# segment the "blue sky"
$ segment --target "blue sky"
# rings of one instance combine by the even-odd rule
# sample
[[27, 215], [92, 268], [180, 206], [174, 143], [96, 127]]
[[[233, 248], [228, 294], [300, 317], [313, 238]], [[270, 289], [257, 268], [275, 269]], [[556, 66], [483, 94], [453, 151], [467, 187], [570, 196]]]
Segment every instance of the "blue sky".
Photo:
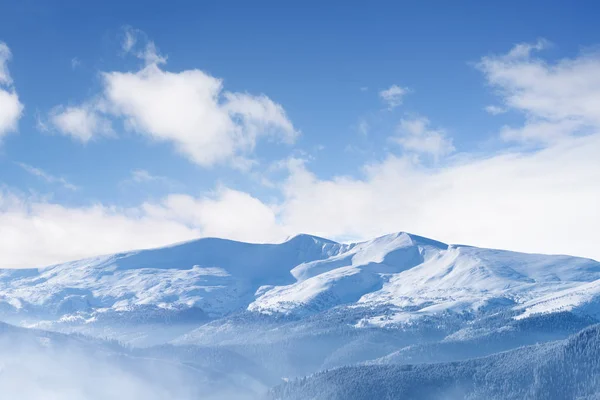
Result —
[[169, 2], [0, 1], [0, 89], [8, 100], [0, 105], [0, 236], [9, 266], [30, 266], [107, 252], [160, 245], [201, 236], [220, 236], [252, 241], [276, 241], [301, 231], [344, 240], [358, 240], [393, 231], [406, 230], [446, 241], [530, 251], [600, 257], [590, 238], [600, 220], [597, 158], [600, 88], [596, 2], [529, 1], [525, 2], [348, 2]]

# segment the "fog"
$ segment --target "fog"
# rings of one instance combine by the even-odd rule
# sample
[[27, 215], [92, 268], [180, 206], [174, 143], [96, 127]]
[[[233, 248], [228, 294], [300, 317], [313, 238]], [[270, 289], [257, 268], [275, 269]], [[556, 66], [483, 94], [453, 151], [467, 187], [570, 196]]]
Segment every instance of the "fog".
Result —
[[173, 399], [181, 400], [196, 399], [254, 399], [257, 393], [233, 382], [228, 383], [208, 371], [174, 361], [128, 355], [126, 349], [118, 352], [118, 346], [94, 345], [63, 336], [48, 337], [25, 334], [23, 338], [12, 337], [3, 337], [0, 341], [0, 392], [3, 398], [26, 400], [105, 400], [109, 399], [146, 400]]

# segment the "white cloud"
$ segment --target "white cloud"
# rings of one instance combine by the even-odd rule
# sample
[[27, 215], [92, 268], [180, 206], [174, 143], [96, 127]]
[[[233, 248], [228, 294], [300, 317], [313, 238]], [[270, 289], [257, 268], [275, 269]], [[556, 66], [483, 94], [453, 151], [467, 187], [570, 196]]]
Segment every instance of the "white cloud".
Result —
[[64, 178], [55, 176], [39, 168], [23, 163], [17, 163], [21, 168], [30, 174], [39, 178], [43, 180], [48, 183], [54, 184], [55, 183], [59, 184], [65, 188], [69, 190], [74, 191], [78, 190], [77, 186], [71, 183]]
[[143, 51], [139, 52], [137, 55], [137, 57], [145, 61], [146, 65], [152, 65], [165, 64], [167, 61], [167, 57], [160, 55], [154, 43], [155, 42], [148, 42]]
[[404, 96], [409, 93], [410, 93], [410, 89], [399, 86], [395, 84], [386, 89], [381, 91], [380, 90], [379, 95], [384, 102], [385, 102], [389, 109], [393, 109], [402, 104]]
[[368, 135], [371, 128], [370, 125], [366, 119], [362, 118], [361, 118], [358, 123], [357, 128], [358, 131], [361, 135], [366, 136]]
[[286, 143], [292, 143], [298, 134], [281, 106], [264, 95], [254, 95], [224, 91], [222, 80], [196, 69], [179, 72], [171, 72], [161, 69], [158, 65], [166, 62], [166, 58], [160, 55], [152, 42], [148, 42], [142, 50], [135, 52], [140, 40], [134, 31], [126, 31], [123, 49], [134, 53], [146, 63], [141, 70], [130, 72], [102, 72], [103, 90], [98, 101], [79, 107], [68, 107], [51, 114], [51, 119], [59, 131], [84, 141], [109, 130], [105, 116], [121, 118], [128, 129], [155, 140], [172, 143], [179, 152], [199, 165], [210, 166], [217, 163], [230, 162], [239, 165], [248, 153], [252, 152], [259, 137], [271, 137]]
[[500, 137], [507, 141], [513, 141], [535, 143], [550, 143], [563, 140], [576, 132], [582, 133], [586, 131], [586, 127], [579, 121], [566, 119], [558, 121], [538, 120], [528, 120], [524, 125], [517, 127], [513, 127], [505, 126], [500, 129]]
[[282, 106], [274, 102], [265, 95], [255, 96], [244, 93], [237, 93], [225, 92], [224, 97], [226, 101], [223, 106], [233, 119], [240, 119], [244, 131], [250, 147], [254, 146], [257, 136], [263, 134], [270, 134], [286, 143], [291, 144], [296, 140], [298, 133], [294, 128], [287, 116]]
[[137, 169], [132, 171], [131, 175], [133, 175], [131, 179], [135, 182], [141, 183], [144, 182], [150, 182], [165, 179], [164, 177], [154, 175], [150, 174], [147, 170], [141, 169]]
[[499, 106], [493, 105], [489, 105], [484, 108], [487, 113], [494, 115], [499, 115], [507, 112], [508, 111], [504, 108]]
[[285, 202], [281, 205], [280, 220], [288, 232], [308, 232], [327, 237], [364, 239], [389, 232], [403, 230], [450, 242], [534, 252], [561, 253], [600, 258], [600, 251], [595, 240], [600, 222], [600, 164], [597, 159], [600, 149], [600, 133], [589, 136], [562, 141], [549, 148], [534, 152], [509, 153], [486, 158], [475, 158], [440, 168], [424, 168], [408, 158], [390, 157], [383, 162], [365, 166], [365, 178], [336, 177], [330, 180], [320, 180], [297, 161], [291, 165], [291, 176], [285, 186]]
[[161, 55], [153, 41], [149, 40], [145, 33], [139, 29], [135, 29], [127, 25], [123, 30], [124, 34], [122, 44], [121, 42], [121, 47], [126, 54], [131, 53], [141, 60], [144, 60], [146, 65], [155, 64], [165, 64], [167, 61], [167, 57]]
[[80, 67], [82, 64], [81, 60], [77, 57], [73, 57], [71, 60], [71, 68], [74, 70]]
[[[590, 130], [600, 128], [600, 52], [584, 53], [575, 58], [565, 58], [552, 63], [535, 56], [535, 53], [548, 47], [548, 41], [541, 40], [533, 44], [518, 44], [508, 54], [483, 57], [478, 66], [492, 87], [496, 88], [506, 106], [523, 113], [527, 120], [521, 135], [518, 128], [512, 128], [506, 138], [512, 140], [547, 143], [568, 135], [585, 134]], [[540, 127], [549, 128], [551, 124], [557, 124], [558, 128], [550, 128], [547, 135]], [[572, 129], [565, 130], [568, 124]]]
[[545, 39], [541, 38], [534, 43], [521, 43], [514, 46], [504, 57], [507, 60], [516, 60], [530, 57], [531, 53], [535, 51], [540, 51], [546, 49], [551, 46], [551, 43]]
[[7, 134], [17, 130], [18, 123], [23, 113], [24, 106], [20, 101], [18, 95], [13, 86], [13, 81], [9, 72], [8, 63], [12, 56], [10, 49], [4, 42], [0, 42], [0, 139]]
[[23, 106], [20, 102], [17, 93], [13, 91], [12, 92], [4, 90], [0, 88], [0, 140], [4, 135], [17, 130], [17, 125], [23, 111]]
[[122, 43], [122, 47], [123, 51], [127, 53], [131, 51], [137, 42], [137, 40], [138, 32], [132, 28], [130, 27], [125, 27], [123, 31], [124, 31], [124, 34]]
[[138, 58], [145, 61], [145, 65], [156, 64], [163, 64], [167, 62], [167, 57], [160, 55], [154, 42], [149, 40], [144, 32], [138, 29], [135, 29], [129, 26], [125, 26], [123, 30], [124, 34], [121, 45], [125, 54], [132, 54]]
[[46, 133], [50, 132], [50, 128], [48, 122], [39, 112], [40, 111], [36, 111], [35, 115], [36, 121], [36, 125], [35, 123], [36, 128], [39, 132]]
[[130, 176], [126, 179], [120, 182], [120, 185], [145, 184], [159, 184], [171, 190], [176, 190], [182, 186], [176, 181], [164, 176], [154, 174], [144, 169], [135, 169], [130, 172]]
[[[418, 163], [413, 157], [388, 156], [384, 161], [365, 164], [362, 177], [339, 176], [321, 180], [299, 159], [289, 159], [285, 164], [290, 176], [272, 187], [281, 191], [281, 201], [270, 205], [248, 194], [224, 187], [201, 197], [176, 194], [129, 209], [108, 206], [68, 207], [6, 193], [0, 196], [0, 250], [5, 266], [27, 266], [134, 248], [157, 246], [201, 236], [216, 236], [253, 241], [276, 241], [293, 233], [306, 232], [336, 239], [364, 239], [391, 232], [403, 230], [450, 242], [534, 252], [561, 253], [600, 258], [600, 251], [594, 239], [600, 222], [600, 162], [600, 130], [597, 104], [599, 83], [597, 76], [598, 57], [591, 54], [550, 64], [531, 55], [548, 45], [543, 41], [532, 45], [519, 45], [506, 55], [485, 57], [479, 66], [500, 95], [506, 108], [522, 112], [527, 122], [521, 127], [504, 127], [500, 133], [507, 140], [541, 141], [545, 147], [534, 151], [507, 151], [501, 154], [475, 157], [467, 155], [428, 167]], [[172, 142], [178, 150], [200, 165], [211, 165], [218, 162], [251, 162], [243, 156], [252, 150], [261, 135], [292, 142], [296, 133], [281, 107], [266, 97], [223, 91], [222, 81], [196, 69], [176, 73], [165, 71], [144, 55], [145, 66], [137, 72], [105, 72], [101, 106], [95, 106], [94, 113], [121, 117], [131, 130], [157, 140]], [[438, 158], [453, 151], [452, 143], [442, 129], [432, 128], [425, 117], [402, 120], [396, 140], [409, 152], [425, 153]], [[139, 180], [150, 179], [151, 174], [138, 173]]]
[[282, 240], [285, 236], [275, 222], [275, 215], [271, 208], [245, 193], [224, 188], [211, 195], [198, 198], [185, 195], [171, 195], [159, 202], [143, 204], [134, 208], [121, 208], [97, 204], [86, 207], [68, 207], [36, 199], [27, 198], [8, 192], [0, 192], [0, 249], [2, 267], [23, 267], [40, 266], [94, 255], [112, 253], [131, 249], [154, 247], [204, 236], [217, 236], [256, 242]]
[[214, 195], [197, 198], [185, 195], [169, 195], [158, 207], [154, 204], [145, 204], [143, 208], [150, 217], [164, 218], [197, 227], [201, 230], [203, 236], [218, 237], [255, 242], [271, 242], [281, 240], [286, 237], [285, 230], [277, 223], [275, 207], [267, 205], [249, 194], [227, 188], [221, 188]]
[[[73, 138], [84, 143], [88, 142], [98, 135], [110, 136], [114, 134], [110, 121], [99, 113], [94, 105], [83, 105], [81, 106], [72, 106], [64, 107], [60, 106], [53, 109], [49, 114], [50, 121], [59, 133]], [[41, 121], [41, 126], [46, 127], [45, 123]], [[38, 121], [38, 127], [40, 127], [40, 121]]]
[[445, 131], [441, 129], [434, 129], [430, 128], [430, 121], [426, 118], [420, 117], [409, 119], [402, 119], [397, 127], [398, 135], [391, 138], [391, 140], [401, 145], [405, 150], [419, 154], [424, 154], [429, 155], [437, 161], [439, 158], [452, 153], [455, 149], [450, 138], [448, 138]]
[[161, 200], [126, 209], [102, 205], [86, 207], [67, 207], [34, 199], [27, 199], [7, 193], [0, 195], [0, 249], [4, 266], [29, 266], [130, 249], [152, 247], [202, 236], [215, 236], [257, 242], [279, 241], [291, 234], [305, 232], [336, 239], [364, 239], [395, 231], [408, 231], [448, 242], [532, 252], [572, 254], [600, 259], [600, 252], [595, 241], [600, 220], [600, 167], [597, 156], [600, 151], [600, 133], [587, 136], [567, 139], [539, 151], [515, 152], [481, 158], [462, 159], [444, 167], [423, 167], [409, 157], [389, 157], [383, 161], [365, 165], [363, 178], [340, 176], [330, 179], [318, 179], [300, 159], [289, 159], [285, 164], [290, 176], [276, 187], [281, 190], [282, 200], [275, 204], [268, 204], [246, 193], [224, 188], [198, 198], [176, 193]]
[[125, 36], [123, 39], [122, 48], [123, 46], [123, 51], [127, 52], [131, 51], [131, 50], [135, 44], [136, 40], [136, 39], [132, 32], [129, 29], [125, 31]]
[[7, 85], [7, 86], [12, 84], [12, 79], [9, 72], [8, 67], [8, 62], [12, 58], [12, 54], [8, 46], [4, 42], [0, 42], [0, 85]]
[[264, 96], [253, 96], [246, 94], [222, 92], [222, 81], [199, 70], [189, 70], [178, 73], [165, 72], [155, 65], [149, 65], [139, 72], [133, 73], [112, 72], [103, 75], [105, 86], [104, 96], [115, 114], [124, 118], [128, 127], [132, 130], [156, 140], [172, 142], [179, 151], [195, 163], [205, 166], [232, 159], [253, 149], [259, 136], [264, 135], [278, 136], [286, 141], [291, 143], [297, 134], [282, 107]]

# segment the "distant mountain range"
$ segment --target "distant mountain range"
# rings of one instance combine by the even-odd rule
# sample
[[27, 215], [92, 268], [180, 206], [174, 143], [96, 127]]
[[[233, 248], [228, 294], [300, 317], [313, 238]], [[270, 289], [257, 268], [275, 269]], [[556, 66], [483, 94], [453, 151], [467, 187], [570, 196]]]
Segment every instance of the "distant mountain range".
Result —
[[565, 340], [524, 347], [482, 358], [450, 363], [409, 365], [348, 366], [320, 373], [282, 385], [272, 390], [268, 398], [282, 400], [336, 400], [405, 399], [416, 400], [443, 399], [447, 400], [462, 399], [516, 400], [533, 399], [563, 400], [578, 399], [598, 399], [600, 394], [600, 325], [594, 325]]
[[[38, 269], [0, 270], [0, 316], [6, 322], [23, 328], [5, 328], [13, 334], [35, 328], [34, 332], [55, 331], [74, 339], [83, 337], [120, 341], [118, 352], [128, 358], [149, 356], [194, 367], [209, 382], [226, 371], [228, 382], [235, 382], [235, 390], [258, 394], [286, 380], [291, 381], [268, 394], [285, 398], [370, 398], [358, 389], [350, 391], [357, 397], [346, 397], [350, 387], [343, 382], [361, 382], [362, 376], [391, 377], [401, 386], [382, 388], [387, 395], [410, 396], [414, 376], [423, 377], [426, 386], [464, 398], [540, 398], [542, 391], [524, 392], [510, 387], [511, 396], [502, 397], [496, 383], [467, 378], [472, 371], [503, 372], [510, 382], [522, 373], [500, 360], [519, 360], [524, 352], [532, 359], [562, 365], [545, 356], [556, 355], [549, 350], [569, 345], [560, 341], [600, 321], [600, 263], [593, 260], [561, 255], [538, 255], [447, 244], [402, 232], [359, 243], [344, 244], [309, 235], [299, 235], [279, 244], [253, 244], [213, 238], [201, 239], [168, 247], [102, 256]], [[331, 397], [309, 397], [310, 393], [326, 383], [331, 389]], [[545, 378], [543, 374], [518, 377], [525, 383]], [[518, 347], [548, 342], [526, 351]], [[418, 364], [441, 363], [438, 370]], [[590, 327], [579, 335], [589, 334], [598, 330]], [[461, 383], [454, 386], [444, 383], [449, 379]], [[311, 374], [309, 380], [293, 380]], [[563, 361], [580, 363], [576, 357]], [[465, 360], [490, 356], [474, 362]], [[412, 370], [400, 365], [416, 365]], [[247, 365], [235, 370], [232, 365]]]

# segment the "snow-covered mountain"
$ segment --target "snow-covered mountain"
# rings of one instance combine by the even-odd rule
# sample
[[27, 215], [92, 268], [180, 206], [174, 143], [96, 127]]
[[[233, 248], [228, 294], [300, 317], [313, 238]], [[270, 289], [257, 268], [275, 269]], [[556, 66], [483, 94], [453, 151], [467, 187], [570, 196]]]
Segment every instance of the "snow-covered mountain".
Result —
[[[600, 263], [593, 260], [559, 255], [538, 255], [446, 244], [407, 233], [396, 233], [359, 243], [346, 244], [302, 234], [279, 244], [254, 244], [211, 238], [160, 248], [104, 256], [36, 269], [20, 270], [0, 270], [0, 319], [24, 327], [111, 339], [140, 348], [144, 356], [178, 364], [201, 366], [203, 379], [226, 372], [226, 379], [239, 387], [268, 388], [283, 378], [293, 378], [347, 365], [387, 365], [447, 362], [485, 356], [527, 345], [562, 339], [600, 321]], [[123, 349], [124, 358], [141, 356]]]
[[502, 400], [542, 399], [546, 400], [597, 399], [600, 394], [600, 325], [594, 325], [564, 340], [526, 347], [484, 358], [452, 363], [413, 365], [352, 366], [319, 373], [307, 378], [284, 384], [272, 390], [268, 398], [272, 400], [344, 400], [399, 399], [428, 400], [432, 399], [473, 400], [483, 399]]
[[513, 310], [519, 319], [540, 313], [571, 310], [595, 316], [600, 309], [596, 304], [600, 290], [600, 263], [587, 259], [565, 256], [536, 255], [445, 244], [406, 233], [397, 233], [356, 244], [342, 244], [308, 235], [296, 236], [281, 244], [251, 244], [211, 238], [160, 248], [93, 258], [38, 269], [20, 270], [0, 270], [0, 306], [4, 313], [35, 319], [93, 321], [106, 315], [151, 314], [213, 319], [244, 310], [256, 313], [305, 316], [340, 306], [374, 308], [389, 305], [393, 311], [359, 320], [358, 326], [389, 326], [440, 313], [487, 313], [497, 309]]

